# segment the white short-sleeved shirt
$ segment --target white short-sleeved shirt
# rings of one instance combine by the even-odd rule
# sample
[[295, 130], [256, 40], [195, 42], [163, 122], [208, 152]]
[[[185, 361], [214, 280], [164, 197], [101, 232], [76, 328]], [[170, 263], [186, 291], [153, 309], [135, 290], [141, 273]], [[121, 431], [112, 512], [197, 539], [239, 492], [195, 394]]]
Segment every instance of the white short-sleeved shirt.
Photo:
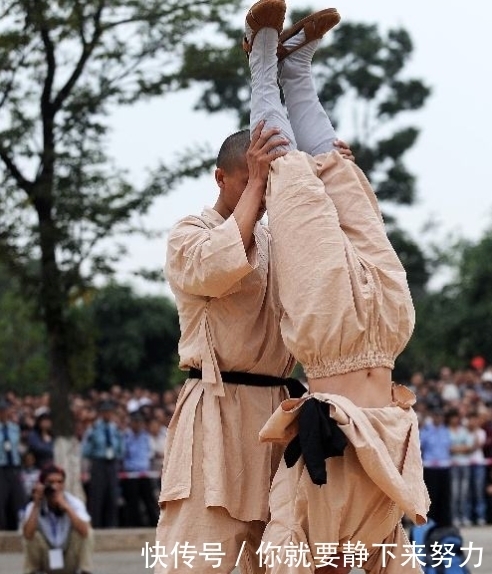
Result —
[[[71, 521], [67, 514], [58, 515], [52, 512], [44, 500], [39, 513], [38, 527], [49, 543], [52, 548], [60, 548], [64, 546], [69, 535], [71, 527]], [[89, 523], [91, 519], [82, 500], [65, 491], [64, 495], [69, 505], [80, 519]], [[34, 503], [30, 502], [26, 508], [23, 520], [24, 524], [31, 513]]]

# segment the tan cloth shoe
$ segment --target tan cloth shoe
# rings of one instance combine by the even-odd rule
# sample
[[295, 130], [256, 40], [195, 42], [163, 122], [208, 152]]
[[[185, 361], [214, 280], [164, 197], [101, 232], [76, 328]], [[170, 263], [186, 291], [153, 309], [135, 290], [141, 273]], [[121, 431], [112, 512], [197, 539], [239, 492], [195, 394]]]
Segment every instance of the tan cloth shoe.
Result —
[[[329, 8], [314, 13], [300, 20], [290, 27], [282, 32], [279, 38], [279, 44], [277, 52], [278, 60], [281, 61], [289, 55], [314, 40], [320, 39], [331, 29], [340, 22], [340, 15], [335, 8]], [[305, 41], [296, 46], [287, 48], [282, 44], [300, 32], [304, 28], [305, 37]]]
[[248, 56], [251, 51], [254, 39], [258, 31], [263, 28], [274, 28], [280, 34], [282, 30], [284, 22], [286, 10], [286, 5], [285, 0], [260, 0], [251, 7], [246, 16], [246, 24], [251, 30], [251, 36], [249, 39], [246, 34], [243, 40], [243, 48]]

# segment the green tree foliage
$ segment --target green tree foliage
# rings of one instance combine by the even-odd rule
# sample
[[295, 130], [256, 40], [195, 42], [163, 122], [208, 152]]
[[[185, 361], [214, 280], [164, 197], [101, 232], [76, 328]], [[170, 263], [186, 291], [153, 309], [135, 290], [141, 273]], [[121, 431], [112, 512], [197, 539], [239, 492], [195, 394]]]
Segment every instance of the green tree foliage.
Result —
[[416, 311], [417, 319], [414, 334], [409, 344], [397, 361], [395, 378], [408, 380], [411, 374], [416, 371], [421, 371], [425, 373], [436, 373], [442, 365], [446, 365], [452, 368], [459, 368], [466, 364], [462, 355], [459, 351], [460, 341], [453, 338], [452, 334], [456, 327], [457, 316], [456, 301], [451, 289], [446, 287], [436, 292], [427, 292], [421, 299], [416, 302]]
[[440, 289], [427, 291], [416, 303], [418, 321], [414, 335], [409, 345], [399, 360], [400, 369], [405, 371], [418, 369], [427, 372], [435, 371], [439, 366], [447, 365], [453, 368], [459, 368], [469, 364], [471, 359], [477, 355], [484, 356], [489, 364], [492, 360], [492, 261], [490, 257], [492, 246], [492, 230], [488, 230], [476, 243], [460, 239], [450, 242], [446, 248], [440, 248], [439, 259], [451, 277]]
[[490, 363], [492, 359], [492, 259], [490, 255], [492, 247], [492, 230], [488, 230], [478, 242], [462, 242], [457, 269], [456, 280], [450, 283], [445, 292], [450, 302], [448, 310], [453, 318], [445, 340], [445, 349], [451, 354], [453, 349], [458, 358], [468, 363], [471, 358], [476, 355], [483, 355]]
[[176, 308], [170, 300], [164, 297], [136, 296], [129, 287], [113, 285], [99, 291], [90, 305], [89, 309], [96, 335], [96, 375], [95, 382], [98, 388], [105, 389], [116, 383], [128, 388], [138, 385], [155, 390], [162, 390], [173, 386], [175, 357], [179, 335], [179, 326]]
[[[10, 277], [0, 265], [0, 392], [13, 389], [21, 393], [33, 393], [38, 394], [45, 391], [49, 377], [49, 367], [47, 341], [45, 324], [40, 320], [34, 301], [25, 296], [19, 286], [18, 279]], [[70, 338], [68, 342], [70, 352], [68, 367], [74, 390], [83, 390], [94, 383], [95, 354], [93, 328], [85, 307], [80, 304], [70, 306], [67, 312], [67, 321], [70, 326]]]
[[70, 372], [71, 351], [78, 346], [72, 342], [71, 306], [86, 293], [95, 277], [110, 274], [122, 252], [107, 239], [136, 231], [135, 216], [146, 212], [155, 197], [168, 191], [175, 180], [164, 172], [159, 179], [139, 190], [130, 183], [125, 173], [114, 165], [107, 153], [108, 112], [113, 107], [164, 94], [180, 87], [174, 78], [183, 52], [199, 30], [220, 41], [221, 21], [239, 7], [239, 0], [0, 0], [0, 261], [18, 281], [23, 291], [33, 297], [35, 309], [44, 322], [49, 352], [49, 381], [53, 404], [55, 434], [66, 436], [72, 434], [67, 398], [73, 383]]
[[25, 392], [40, 393], [46, 383], [48, 375], [48, 363], [46, 359], [46, 339], [44, 326], [41, 322], [33, 320], [33, 304], [19, 293], [18, 284], [7, 275], [0, 265], [0, 394], [12, 389], [21, 389]]
[[[175, 304], [166, 297], [138, 296], [130, 287], [112, 284], [91, 294], [85, 302], [80, 301], [69, 308], [70, 336], [70, 351], [69, 368], [73, 391], [82, 392], [89, 387], [96, 386], [100, 389], [108, 389], [114, 382], [130, 388], [137, 384], [160, 391], [183, 381], [185, 375], [178, 369], [177, 346], [179, 335], [179, 324]], [[14, 389], [18, 392], [39, 394], [45, 390], [49, 372], [47, 356], [45, 328], [42, 322], [33, 318], [33, 304], [22, 297], [14, 280], [8, 277], [0, 267], [0, 393]]]

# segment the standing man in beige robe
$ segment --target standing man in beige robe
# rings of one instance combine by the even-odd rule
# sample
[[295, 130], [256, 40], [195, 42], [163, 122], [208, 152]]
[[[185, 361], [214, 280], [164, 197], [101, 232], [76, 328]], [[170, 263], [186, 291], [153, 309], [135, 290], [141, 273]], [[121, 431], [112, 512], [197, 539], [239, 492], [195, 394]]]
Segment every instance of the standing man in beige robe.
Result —
[[[258, 443], [258, 431], [287, 393], [281, 378], [289, 375], [294, 365], [293, 358], [284, 346], [279, 329], [281, 314], [270, 258], [270, 234], [259, 221], [264, 213], [264, 196], [270, 161], [283, 152], [272, 154], [271, 131], [261, 135], [257, 129], [250, 143], [249, 131], [235, 133], [225, 141], [218, 156], [215, 178], [220, 192], [214, 208], [206, 207], [200, 216], [188, 216], [176, 224], [169, 234], [165, 274], [176, 299], [180, 322], [181, 336], [179, 344], [180, 367], [191, 371], [178, 399], [175, 412], [169, 426], [162, 475], [160, 500], [161, 512], [156, 534], [156, 541], [165, 547], [166, 553], [187, 543], [193, 546], [196, 553], [193, 564], [199, 572], [216, 572], [213, 562], [198, 554], [208, 549], [203, 545], [220, 544], [222, 572], [233, 571], [243, 540], [248, 545], [243, 555], [250, 561], [258, 546], [268, 515], [268, 489], [281, 457], [281, 448]], [[253, 374], [276, 376], [276, 386], [252, 386], [242, 383]], [[156, 565], [155, 573], [165, 572], [169, 560], [162, 558]], [[229, 383], [223, 372], [232, 372], [239, 377], [239, 384]], [[178, 560], [173, 566], [173, 572], [189, 571], [189, 567]]]

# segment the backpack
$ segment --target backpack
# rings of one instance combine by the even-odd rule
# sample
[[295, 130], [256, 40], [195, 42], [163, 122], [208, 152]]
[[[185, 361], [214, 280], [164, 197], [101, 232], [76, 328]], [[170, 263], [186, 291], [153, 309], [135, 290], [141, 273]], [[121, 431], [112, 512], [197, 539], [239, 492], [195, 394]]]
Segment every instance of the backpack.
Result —
[[446, 526], [440, 527], [431, 519], [425, 524], [420, 526], [412, 526], [409, 537], [411, 542], [424, 546], [424, 554], [418, 557], [425, 562], [425, 566], [422, 566], [425, 574], [471, 574], [467, 565], [461, 566], [466, 557], [461, 549], [464, 544], [463, 538], [458, 528], [454, 526]]

